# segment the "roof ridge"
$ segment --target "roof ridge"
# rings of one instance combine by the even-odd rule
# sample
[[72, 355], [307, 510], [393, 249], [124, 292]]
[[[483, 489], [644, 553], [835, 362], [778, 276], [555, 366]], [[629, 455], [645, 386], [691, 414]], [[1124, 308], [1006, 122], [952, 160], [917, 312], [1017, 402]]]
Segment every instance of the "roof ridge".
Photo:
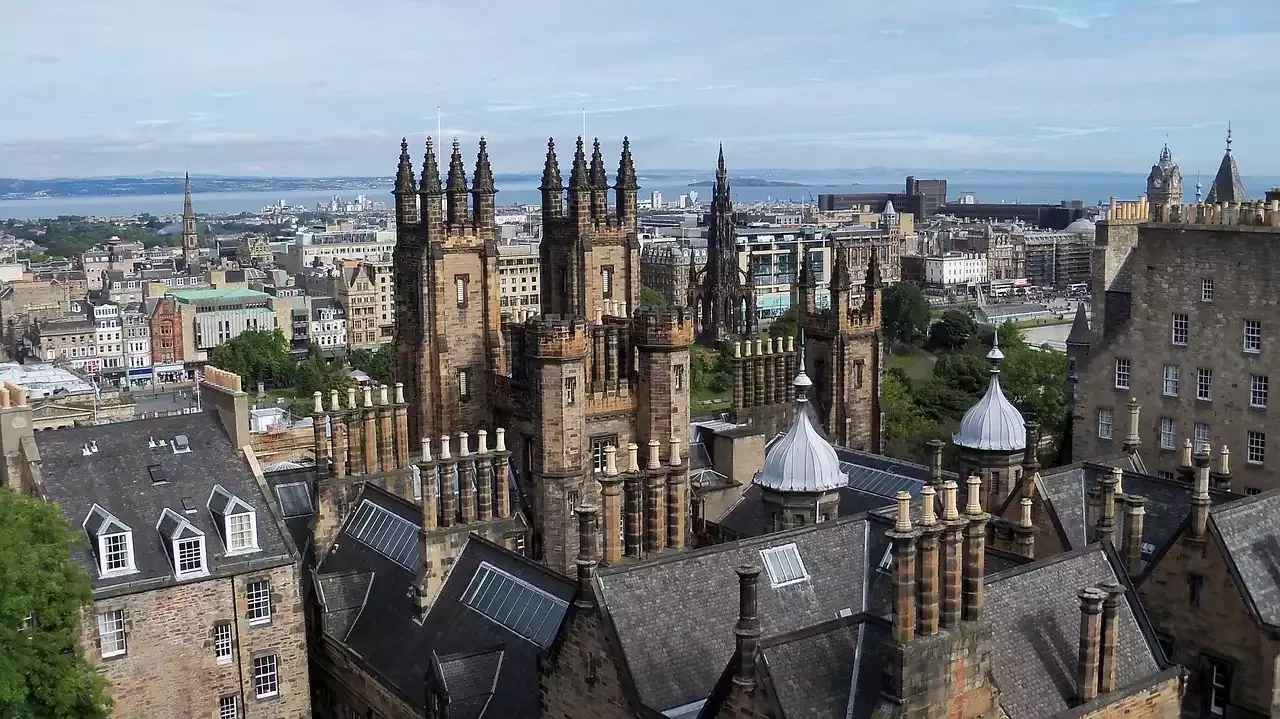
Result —
[[[1235, 499], [1222, 504], [1210, 507], [1210, 514], [1220, 516], [1224, 515], [1229, 516], [1233, 512], [1237, 511], [1252, 504], [1280, 497], [1280, 489], [1273, 489], [1254, 495], [1241, 495], [1239, 499]], [[1222, 493], [1223, 490], [1216, 490]]]
[[1101, 542], [1093, 542], [1081, 547], [1040, 560], [1036, 560], [1022, 566], [1012, 568], [985, 576], [984, 584], [989, 585], [998, 583], [1044, 567], [1086, 556], [1095, 552], [1106, 553]]
[[762, 650], [809, 638], [830, 632], [837, 629], [852, 627], [863, 624], [880, 624], [887, 629], [890, 625], [889, 621], [868, 612], [862, 611], [829, 619], [786, 632], [761, 637], [758, 641], [758, 646]]

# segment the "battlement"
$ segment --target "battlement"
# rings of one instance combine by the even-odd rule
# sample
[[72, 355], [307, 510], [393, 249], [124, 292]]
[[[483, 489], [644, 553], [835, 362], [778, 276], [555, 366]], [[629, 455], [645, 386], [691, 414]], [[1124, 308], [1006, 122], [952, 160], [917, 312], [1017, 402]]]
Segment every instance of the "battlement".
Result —
[[1280, 200], [1237, 203], [1195, 204], [1156, 206], [1149, 220], [1154, 224], [1248, 227], [1280, 231]]
[[521, 354], [532, 357], [549, 359], [554, 358], [572, 359], [585, 357], [590, 336], [587, 330], [587, 324], [583, 318], [557, 315], [543, 315], [526, 320], [523, 325], [514, 326], [513, 338], [514, 346], [521, 347]]
[[1148, 198], [1144, 195], [1136, 201], [1118, 201], [1116, 197], [1112, 197], [1105, 216], [1106, 221], [1113, 224], [1134, 224], [1147, 221], [1150, 217], [1151, 207]]
[[670, 348], [689, 347], [693, 341], [693, 318], [691, 313], [683, 307], [650, 309], [645, 308], [637, 310], [632, 317], [631, 326], [632, 343], [639, 348], [665, 347]]
[[815, 311], [802, 318], [802, 322], [806, 328], [820, 331], [830, 334], [835, 334], [847, 329], [859, 329], [864, 328], [879, 329], [877, 318], [871, 315], [863, 314], [860, 310], [860, 304], [849, 309], [842, 325], [841, 319], [833, 309], [824, 309]]

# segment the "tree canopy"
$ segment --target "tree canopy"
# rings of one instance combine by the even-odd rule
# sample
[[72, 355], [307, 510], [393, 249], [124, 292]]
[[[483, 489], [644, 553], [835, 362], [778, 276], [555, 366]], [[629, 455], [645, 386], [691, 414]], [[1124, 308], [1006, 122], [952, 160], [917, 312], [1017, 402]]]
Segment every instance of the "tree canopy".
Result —
[[329, 392], [336, 389], [343, 392], [354, 383], [347, 369], [346, 362], [339, 360], [327, 360], [320, 355], [319, 349], [312, 345], [308, 358], [298, 363], [294, 371], [295, 391], [298, 397], [304, 399], [319, 391], [327, 396]]
[[929, 329], [928, 338], [928, 348], [937, 351], [951, 351], [958, 350], [966, 346], [977, 333], [977, 326], [974, 320], [968, 315], [958, 310], [946, 310]]
[[0, 600], [0, 718], [39, 717], [54, 719], [106, 719], [113, 703], [105, 694], [106, 680], [85, 657], [80, 644], [81, 610], [90, 604], [92, 587], [86, 571], [70, 556], [74, 536], [55, 505], [21, 497], [8, 488], [0, 487]]
[[290, 353], [288, 342], [280, 329], [272, 330], [249, 330], [228, 341], [216, 346], [210, 354], [209, 363], [221, 369], [239, 374], [248, 388], [258, 382], [281, 384], [293, 379], [295, 363]]
[[668, 303], [667, 299], [663, 293], [655, 289], [646, 286], [642, 286], [640, 291], [639, 302], [641, 308], [650, 309], [658, 309], [666, 307]]
[[797, 336], [799, 332], [800, 307], [792, 305], [773, 321], [769, 328], [769, 334], [773, 337], [778, 337]]
[[883, 291], [883, 327], [885, 334], [891, 341], [911, 345], [917, 345], [923, 342], [929, 330], [930, 306], [922, 291], [913, 282], [896, 282]]
[[375, 349], [354, 349], [349, 351], [347, 358], [353, 368], [364, 372], [381, 385], [391, 385], [394, 381], [394, 372], [395, 366], [393, 345], [388, 343], [380, 345]]

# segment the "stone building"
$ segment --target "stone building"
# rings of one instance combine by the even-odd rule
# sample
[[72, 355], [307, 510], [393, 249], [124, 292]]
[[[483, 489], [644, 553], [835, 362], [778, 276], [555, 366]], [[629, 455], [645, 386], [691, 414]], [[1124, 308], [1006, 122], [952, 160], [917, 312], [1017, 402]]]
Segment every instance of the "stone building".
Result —
[[[397, 308], [396, 371], [408, 402], [407, 436], [416, 439], [451, 435], [488, 426], [504, 426], [511, 449], [518, 497], [533, 522], [531, 556], [562, 572], [569, 571], [578, 549], [570, 509], [579, 503], [598, 501], [606, 447], [645, 446], [648, 468], [635, 474], [644, 481], [644, 501], [648, 509], [646, 553], [684, 546], [687, 510], [684, 464], [689, 418], [689, 353], [693, 321], [684, 310], [637, 310], [640, 284], [636, 208], [638, 190], [629, 142], [624, 140], [616, 182], [616, 204], [609, 206], [610, 187], [598, 141], [589, 159], [579, 139], [566, 193], [553, 143], [549, 143], [542, 181], [541, 314], [518, 323], [501, 321], [499, 257], [493, 238], [495, 193], [487, 150], [482, 142], [470, 188], [456, 142], [444, 186], [430, 143], [417, 186], [407, 147], [403, 145], [397, 177], [397, 246], [395, 255]], [[622, 532], [620, 513], [609, 517]]]
[[93, 604], [84, 614], [85, 652], [109, 679], [117, 716], [268, 717], [298, 719], [312, 715], [305, 626], [300, 593], [299, 552], [264, 492], [262, 471], [247, 441], [248, 399], [235, 377], [211, 368], [205, 388], [207, 412], [32, 433], [32, 411], [21, 388], [11, 384], [0, 390], [0, 445], [4, 445], [7, 484], [33, 496], [57, 503], [69, 525], [84, 532], [86, 543], [72, 552], [93, 579]]
[[1232, 482], [1248, 494], [1276, 487], [1274, 448], [1267, 445], [1280, 434], [1269, 409], [1269, 376], [1280, 374], [1271, 319], [1277, 308], [1271, 269], [1280, 257], [1280, 202], [1151, 206], [1144, 200], [1134, 203], [1112, 203], [1107, 219], [1099, 223], [1094, 257], [1091, 326], [1074, 331], [1067, 348], [1072, 372], [1079, 377], [1075, 387], [1072, 453], [1075, 458], [1111, 455], [1122, 438], [1115, 427], [1131, 397], [1145, 409], [1145, 420], [1137, 436], [1146, 449], [1146, 467], [1155, 474], [1172, 477], [1181, 465], [1179, 451], [1186, 441], [1228, 447], [1236, 459]]
[[158, 383], [183, 380], [186, 375], [185, 365], [186, 357], [185, 350], [187, 338], [183, 320], [177, 300], [167, 295], [147, 305], [151, 307], [149, 323], [150, 344], [152, 356], [153, 382]]
[[24, 339], [33, 325], [39, 321], [60, 318], [67, 312], [72, 299], [84, 301], [84, 294], [74, 295], [69, 293], [67, 284], [56, 279], [32, 279], [5, 283], [0, 288], [0, 330], [3, 334], [0, 343], [7, 357], [17, 358]]
[[641, 260], [642, 286], [655, 290], [664, 296], [668, 305], [677, 306], [682, 305], [688, 301], [690, 286], [690, 277], [695, 269], [706, 265], [708, 254], [705, 248], [686, 247], [670, 241], [662, 242], [651, 241], [642, 249]]
[[501, 313], [506, 321], [520, 321], [525, 316], [541, 314], [539, 303], [541, 295], [539, 284], [541, 277], [538, 246], [533, 244], [498, 245], [499, 260], [498, 264], [500, 279], [500, 301]]
[[713, 347], [731, 339], [754, 334], [756, 327], [756, 294], [753, 287], [753, 274], [742, 270], [739, 266], [730, 187], [721, 146], [717, 167], [711, 207], [707, 217], [707, 261], [705, 267], [698, 269], [691, 268], [687, 305], [692, 308], [696, 339], [701, 345]]
[[[1226, 150], [1206, 199], [1209, 204], [1247, 202], [1247, 197], [1232, 150], [1232, 134], [1229, 124], [1226, 140]], [[1180, 196], [1175, 204], [1182, 204]]]
[[1162, 149], [1157, 163], [1153, 166], [1147, 180], [1147, 198], [1154, 205], [1182, 204], [1184, 198], [1183, 194], [1182, 177], [1179, 167], [1173, 161], [1167, 143]]
[[188, 274], [198, 274], [198, 270], [201, 264], [197, 219], [194, 211], [189, 173], [187, 173], [184, 182], [184, 210], [182, 224], [182, 260]]

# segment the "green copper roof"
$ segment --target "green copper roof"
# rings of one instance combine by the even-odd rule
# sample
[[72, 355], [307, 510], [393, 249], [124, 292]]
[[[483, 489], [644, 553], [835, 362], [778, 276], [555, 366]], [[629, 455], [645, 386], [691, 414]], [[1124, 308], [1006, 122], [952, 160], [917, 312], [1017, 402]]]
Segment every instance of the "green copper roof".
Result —
[[229, 288], [227, 289], [206, 289], [172, 290], [167, 293], [182, 302], [192, 302], [216, 300], [269, 300], [272, 296], [266, 293], [247, 289]]

